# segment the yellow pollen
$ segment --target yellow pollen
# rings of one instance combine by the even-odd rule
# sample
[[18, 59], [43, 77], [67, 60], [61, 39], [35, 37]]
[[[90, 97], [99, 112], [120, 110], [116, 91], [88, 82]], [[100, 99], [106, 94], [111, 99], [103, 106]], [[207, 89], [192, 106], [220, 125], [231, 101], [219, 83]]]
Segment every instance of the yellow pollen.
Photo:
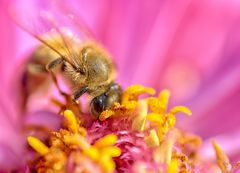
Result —
[[138, 114], [134, 119], [132, 123], [132, 129], [138, 131], [144, 131], [145, 127], [147, 112], [148, 112], [148, 108], [147, 101], [145, 100], [140, 100], [138, 103], [137, 109], [138, 113]]
[[104, 111], [100, 114], [99, 119], [101, 121], [103, 121], [115, 114], [114, 111], [110, 110], [106, 110]]
[[38, 139], [34, 137], [30, 136], [27, 138], [27, 140], [29, 145], [37, 152], [41, 155], [44, 155], [48, 153], [49, 152], [49, 148], [42, 142]]
[[66, 145], [75, 145], [79, 146], [82, 150], [88, 149], [90, 147], [89, 143], [85, 140], [85, 138], [81, 136], [76, 134], [77, 135], [70, 135], [72, 136], [68, 135], [64, 135], [64, 141]]
[[64, 117], [66, 118], [68, 125], [69, 132], [70, 131], [74, 133], [76, 133], [78, 131], [78, 127], [77, 120], [74, 114], [71, 110], [65, 110], [64, 113]]
[[212, 143], [213, 147], [214, 147], [217, 159], [218, 166], [219, 166], [223, 173], [230, 173], [232, 168], [232, 165], [230, 164], [228, 156], [226, 155], [220, 146], [217, 142], [213, 140]]
[[111, 146], [115, 144], [117, 140], [117, 136], [113, 134], [108, 134], [110, 135], [107, 135], [97, 140], [94, 145], [95, 146], [99, 148], [101, 148]]

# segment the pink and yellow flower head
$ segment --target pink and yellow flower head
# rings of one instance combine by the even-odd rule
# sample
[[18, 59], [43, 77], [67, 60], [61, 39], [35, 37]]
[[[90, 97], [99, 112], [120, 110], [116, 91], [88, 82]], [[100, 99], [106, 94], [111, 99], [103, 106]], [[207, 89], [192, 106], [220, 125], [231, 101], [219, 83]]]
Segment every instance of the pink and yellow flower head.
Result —
[[[85, 116], [74, 114], [73, 111], [68, 109], [63, 111], [64, 125], [60, 130], [51, 133], [47, 141], [43, 142], [36, 137], [28, 136], [28, 144], [36, 151], [35, 158], [29, 162], [29, 168], [38, 172], [55, 172], [59, 173], [70, 172], [100, 172], [104, 173], [125, 172], [143, 173], [157, 172], [161, 173], [165, 172], [169, 173], [184, 172], [203, 172], [207, 170], [211, 172], [221, 171], [225, 172], [230, 172], [237, 168], [237, 165], [233, 166], [230, 163], [228, 158], [220, 147], [218, 143], [214, 141], [213, 145], [216, 152], [217, 160], [217, 164], [202, 160], [198, 150], [201, 145], [201, 140], [198, 136], [183, 131], [175, 127], [176, 121], [175, 114], [181, 112], [191, 116], [191, 110], [183, 106], [178, 106], [168, 109], [168, 102], [170, 94], [169, 90], [164, 90], [159, 93], [158, 97], [154, 97], [155, 89], [145, 87], [140, 85], [134, 85], [127, 88], [122, 95], [121, 103], [116, 103], [109, 109], [101, 113], [98, 119], [94, 119], [88, 120], [84, 119]], [[143, 94], [152, 95], [149, 97], [138, 97]]]

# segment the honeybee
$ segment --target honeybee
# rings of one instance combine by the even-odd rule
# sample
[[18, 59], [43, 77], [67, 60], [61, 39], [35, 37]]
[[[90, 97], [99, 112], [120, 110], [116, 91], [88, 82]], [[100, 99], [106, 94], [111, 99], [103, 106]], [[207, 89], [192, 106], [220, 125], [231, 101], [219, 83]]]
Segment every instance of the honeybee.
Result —
[[30, 64], [33, 71], [38, 69], [44, 73], [56, 74], [56, 68], [69, 81], [72, 86], [72, 98], [74, 102], [85, 93], [89, 94], [92, 98], [90, 104], [91, 111], [94, 116], [98, 117], [101, 112], [111, 107], [116, 102], [120, 101], [122, 90], [119, 84], [115, 83], [116, 75], [116, 68], [110, 56], [104, 48], [98, 43], [92, 39], [81, 40], [78, 35], [73, 32], [66, 26], [62, 27], [57, 23], [57, 20], [47, 13], [39, 19], [34, 19], [35, 25], [41, 32], [36, 32], [32, 26], [29, 26], [29, 22], [17, 23], [20, 27], [29, 33], [43, 44], [36, 48], [32, 56], [33, 61]]

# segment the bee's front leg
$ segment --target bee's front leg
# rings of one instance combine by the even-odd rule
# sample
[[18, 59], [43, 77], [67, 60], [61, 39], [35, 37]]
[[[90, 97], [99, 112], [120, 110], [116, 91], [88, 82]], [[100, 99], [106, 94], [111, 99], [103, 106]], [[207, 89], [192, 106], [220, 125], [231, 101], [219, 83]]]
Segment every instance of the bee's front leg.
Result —
[[65, 59], [63, 57], [59, 57], [61, 58], [58, 58], [52, 61], [46, 65], [46, 69], [49, 71], [50, 71], [58, 65], [59, 65], [65, 62]]
[[87, 92], [89, 88], [86, 86], [84, 87], [83, 87], [75, 92], [73, 95], [73, 101], [75, 101], [85, 93]]

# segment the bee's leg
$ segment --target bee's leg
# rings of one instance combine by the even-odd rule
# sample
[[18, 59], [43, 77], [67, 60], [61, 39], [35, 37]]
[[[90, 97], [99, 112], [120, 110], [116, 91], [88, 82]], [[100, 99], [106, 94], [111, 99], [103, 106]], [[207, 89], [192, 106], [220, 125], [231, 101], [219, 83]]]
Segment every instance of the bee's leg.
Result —
[[50, 71], [58, 65], [62, 64], [65, 60], [63, 57], [59, 57], [61, 58], [58, 58], [52, 61], [46, 65], [46, 69], [49, 71]]
[[54, 68], [58, 65], [62, 64], [65, 60], [63, 57], [59, 57], [61, 58], [58, 58], [52, 61], [46, 65], [46, 70], [49, 71], [50, 74], [54, 83], [58, 90], [61, 95], [66, 96], [67, 94], [63, 92], [60, 88], [59, 83], [58, 85], [57, 79], [53, 71], [51, 70]]
[[61, 94], [61, 90], [59, 85], [58, 84], [57, 79], [55, 75], [51, 70], [50, 73], [50, 74], [55, 85]]
[[57, 89], [61, 95], [65, 97], [66, 95], [67, 97], [67, 94], [61, 90], [61, 89], [58, 83], [57, 78], [53, 72], [51, 71], [50, 70], [50, 74], [54, 83], [57, 88]]
[[75, 101], [85, 93], [88, 91], [88, 87], [86, 86], [84, 87], [83, 87], [77, 91], [73, 94], [73, 100]]

